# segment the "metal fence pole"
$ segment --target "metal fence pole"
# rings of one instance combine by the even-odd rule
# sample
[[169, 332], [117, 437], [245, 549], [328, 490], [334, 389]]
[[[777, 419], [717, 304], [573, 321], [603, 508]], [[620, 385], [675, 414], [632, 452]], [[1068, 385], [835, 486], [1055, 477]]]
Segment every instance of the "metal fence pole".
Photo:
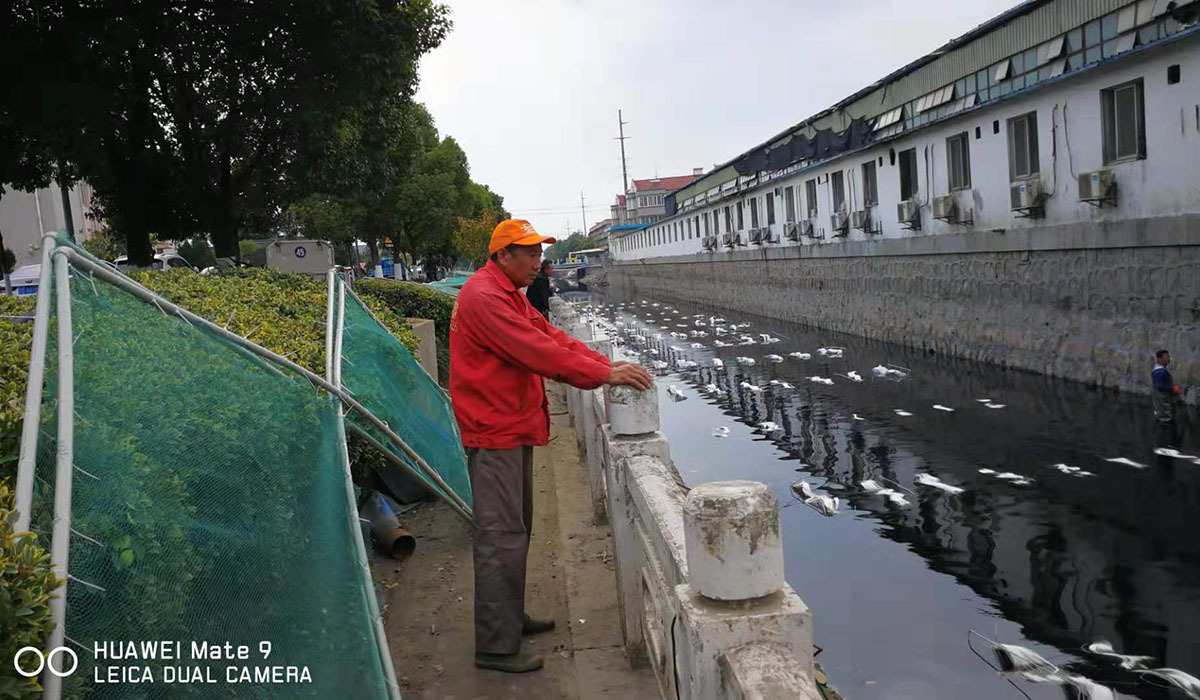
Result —
[[[69, 559], [73, 464], [74, 386], [72, 313], [70, 296], [68, 258], [64, 249], [57, 249], [54, 256], [58, 337], [58, 423], [53, 532], [51, 544], [51, 562], [54, 574], [63, 581], [56, 596], [51, 599], [50, 608], [53, 627], [47, 646], [52, 650], [62, 646], [65, 638], [65, 624], [68, 563]], [[48, 662], [43, 675], [44, 699], [59, 700], [62, 689], [62, 678], [51, 672]]]

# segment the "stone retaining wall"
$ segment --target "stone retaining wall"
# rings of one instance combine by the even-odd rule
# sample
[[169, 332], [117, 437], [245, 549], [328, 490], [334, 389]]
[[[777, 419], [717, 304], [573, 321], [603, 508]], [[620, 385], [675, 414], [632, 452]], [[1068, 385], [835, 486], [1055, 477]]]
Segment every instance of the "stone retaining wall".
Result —
[[[844, 254], [779, 248], [683, 256], [609, 266], [609, 285], [627, 298], [649, 297], [744, 311], [778, 319], [1133, 392], [1148, 393], [1154, 350], [1171, 349], [1176, 382], [1200, 385], [1200, 244], [1199, 228], [1185, 245], [1180, 234], [1151, 247], [1064, 248], [1030, 240], [1004, 241], [1004, 233], [973, 233], [969, 245], [906, 246], [844, 247]], [[1186, 399], [1195, 404], [1200, 394], [1194, 386]]]

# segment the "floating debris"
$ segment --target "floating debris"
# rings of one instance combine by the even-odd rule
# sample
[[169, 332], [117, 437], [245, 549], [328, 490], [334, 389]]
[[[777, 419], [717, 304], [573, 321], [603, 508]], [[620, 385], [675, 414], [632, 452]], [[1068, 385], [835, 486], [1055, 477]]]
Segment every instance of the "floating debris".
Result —
[[758, 343], [751, 335], [742, 334], [739, 338], [741, 345], [754, 345]]
[[686, 400], [686, 396], [677, 386], [672, 384], [668, 387], [667, 392], [671, 399], [677, 402]]
[[1200, 458], [1196, 456], [1183, 454], [1175, 449], [1167, 447], [1161, 447], [1153, 450], [1154, 454], [1179, 459], [1195, 461]]
[[931, 407], [937, 410], [948, 412], [954, 412], [955, 409], [945, 406], [938, 404], [936, 404]]
[[857, 382], [862, 382], [864, 381], [863, 377], [856, 371], [852, 370], [847, 372], [845, 376], [851, 380]]
[[660, 371], [668, 369], [668, 364], [664, 361], [659, 360], [655, 360], [651, 362], [651, 366], [655, 369]]
[[897, 415], [903, 417], [909, 417], [913, 415], [912, 413], [902, 409], [893, 409], [893, 412]]
[[828, 385], [833, 385], [834, 383], [832, 379], [822, 377], [818, 376], [813, 376], [808, 379], [814, 383], [818, 383]]
[[804, 480], [800, 480], [794, 483], [793, 483], [791, 487], [794, 493], [796, 493], [805, 499], [813, 498], [815, 494], [813, 492], [810, 485]]
[[738, 363], [745, 365], [752, 366], [756, 364], [754, 358], [744, 356], [740, 356], [736, 358]]
[[784, 358], [776, 354], [770, 354], [766, 356], [767, 360], [774, 363], [780, 363], [784, 361]]
[[837, 514], [840, 509], [840, 499], [836, 497], [830, 497], [826, 495], [818, 495], [807, 500], [806, 504], [813, 508], [823, 515], [831, 517]]
[[1093, 473], [1086, 471], [1081, 468], [1068, 465], [1064, 463], [1060, 463], [1050, 466], [1064, 474], [1079, 477], [1094, 476]]
[[1116, 458], [1105, 458], [1105, 461], [1112, 463], [1120, 464], [1132, 467], [1138, 469], [1146, 469], [1148, 465], [1137, 462], [1124, 457], [1118, 457]]
[[995, 470], [988, 468], [980, 468], [977, 473], [988, 475], [993, 475], [998, 473]]
[[719, 426], [713, 431], [712, 436], [719, 438], [726, 438], [730, 433], [730, 429], [725, 426]]
[[660, 354], [660, 350], [653, 348], [649, 349], [650, 354], [657, 356]]
[[731, 347], [732, 344], [724, 342], [718, 339], [715, 342], [715, 347], [720, 348]]
[[884, 489], [878, 483], [873, 480], [864, 480], [860, 482], [861, 488], [871, 493], [882, 491]]
[[779, 425], [771, 421], [767, 421], [759, 424], [757, 427], [767, 433], [778, 432], [782, 430]]
[[725, 366], [722, 360], [718, 358], [712, 358], [712, 366], [716, 369], [721, 369]]
[[845, 349], [837, 347], [824, 347], [817, 350], [820, 355], [832, 358], [841, 358]]
[[764, 344], [770, 344], [774, 343], [781, 342], [780, 338], [773, 337], [767, 333], [759, 334], [760, 342]]
[[769, 383], [770, 385], [789, 390], [796, 388], [788, 382], [782, 380], [772, 379]]
[[915, 482], [922, 485], [940, 489], [952, 494], [959, 494], [964, 492], [964, 489], [946, 483], [942, 481], [937, 477], [931, 474], [925, 473], [917, 473], [914, 478]]
[[986, 403], [985, 406], [990, 409], [1001, 409], [1006, 407], [1006, 404]]
[[693, 349], [703, 349], [704, 345], [700, 343], [694, 343], [691, 343], [690, 347]]
[[852, 413], [852, 416], [853, 420], [862, 421], [866, 420], [860, 416], [856, 413]]
[[798, 351], [787, 354], [789, 355], [787, 356], [803, 360], [807, 360], [811, 359], [811, 355], [812, 354]]
[[1154, 677], [1163, 680], [1170, 686], [1180, 690], [1192, 698], [1200, 698], [1200, 679], [1178, 669], [1166, 668], [1143, 670], [1142, 674]]
[[750, 391], [754, 393], [762, 393], [762, 387], [743, 381], [739, 386]]
[[694, 361], [685, 359], [677, 360], [677, 367], [680, 369], [694, 369], [698, 367], [698, 363]]
[[1128, 670], [1148, 668], [1149, 663], [1155, 661], [1153, 656], [1126, 655], [1115, 652], [1111, 643], [1105, 640], [1099, 640], [1082, 648], [1087, 652], [1104, 657], [1119, 664], [1121, 668]]
[[884, 365], [879, 365], [872, 368], [872, 372], [875, 376], [882, 377], [894, 377], [898, 379], [902, 379], [908, 375], [901, 370], [883, 366]]
[[690, 337], [696, 338], [700, 338], [707, 337], [708, 333], [704, 331], [694, 331], [696, 330], [690, 332]]

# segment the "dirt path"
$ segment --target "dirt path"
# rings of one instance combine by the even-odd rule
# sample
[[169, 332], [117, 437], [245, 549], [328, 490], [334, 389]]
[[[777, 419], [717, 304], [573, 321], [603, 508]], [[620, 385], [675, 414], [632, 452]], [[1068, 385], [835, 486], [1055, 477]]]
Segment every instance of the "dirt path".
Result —
[[561, 388], [551, 388], [552, 416], [551, 445], [535, 450], [534, 476], [535, 508], [533, 539], [528, 565], [527, 607], [535, 617], [552, 616], [558, 624], [553, 632], [526, 639], [526, 648], [545, 657], [546, 667], [537, 673], [514, 675], [478, 670], [473, 666], [472, 571], [469, 526], [440, 503], [423, 504], [403, 517], [403, 524], [419, 538], [413, 558], [401, 564], [377, 558], [372, 566], [384, 609], [385, 627], [404, 698], [433, 699], [467, 699], [486, 698], [522, 700], [661, 697], [650, 671], [632, 671], [624, 657], [617, 608], [609, 529], [592, 526], [587, 479], [575, 448], [575, 437], [562, 412]]

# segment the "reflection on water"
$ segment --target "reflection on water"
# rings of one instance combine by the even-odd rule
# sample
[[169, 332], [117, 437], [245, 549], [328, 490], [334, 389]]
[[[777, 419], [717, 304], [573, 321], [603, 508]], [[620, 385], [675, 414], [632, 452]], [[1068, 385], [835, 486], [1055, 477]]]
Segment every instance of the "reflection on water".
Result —
[[[628, 312], [611, 308], [602, 315], [636, 324], [647, 344], [624, 350], [670, 364], [659, 382], [662, 423], [676, 463], [689, 483], [736, 478], [760, 479], [774, 490], [782, 503], [788, 581], [812, 608], [820, 659], [836, 685], [851, 698], [974, 698], [1065, 697], [1062, 687], [1018, 680], [1019, 692], [968, 650], [965, 635], [973, 629], [1001, 642], [1027, 645], [1063, 668], [1104, 683], [1126, 697], [1185, 697], [1156, 689], [1137, 674], [1081, 650], [1101, 638], [1122, 653], [1154, 656], [1154, 663], [1200, 675], [1200, 547], [1193, 528], [1200, 515], [1200, 464], [1153, 454], [1157, 439], [1148, 398], [1094, 391], [1077, 384], [1000, 369], [724, 310], [640, 305]], [[744, 333], [770, 333], [782, 342], [714, 349], [715, 336], [671, 338], [698, 329], [690, 315], [701, 312], [752, 325]], [[843, 503], [840, 513], [828, 519], [795, 501], [789, 487], [798, 477]], [[901, 381], [876, 378], [870, 370], [880, 364], [908, 367], [912, 375]], [[1186, 422], [1175, 446], [1184, 454], [1200, 454], [1195, 433]], [[957, 494], [913, 481], [921, 472], [964, 490]], [[899, 501], [861, 487], [868, 479], [899, 493]], [[844, 360], [821, 357], [815, 349], [831, 345], [845, 347]], [[668, 401], [667, 386], [675, 385], [689, 400]], [[695, 370], [675, 371], [680, 358], [700, 363]], [[1138, 468], [1105, 460], [1120, 457], [1147, 466]], [[779, 426], [769, 434], [756, 426], [768, 420]], [[787, 357], [793, 351], [810, 352], [810, 361]], [[832, 386], [812, 382], [813, 375], [835, 379]], [[730, 428], [725, 440], [712, 436], [718, 426]], [[845, 377], [851, 369], [863, 376], [861, 384]], [[737, 363], [738, 355], [755, 359], [752, 366]], [[710, 383], [722, 392], [715, 397], [703, 388]], [[772, 353], [785, 357], [780, 364], [765, 359]]]

